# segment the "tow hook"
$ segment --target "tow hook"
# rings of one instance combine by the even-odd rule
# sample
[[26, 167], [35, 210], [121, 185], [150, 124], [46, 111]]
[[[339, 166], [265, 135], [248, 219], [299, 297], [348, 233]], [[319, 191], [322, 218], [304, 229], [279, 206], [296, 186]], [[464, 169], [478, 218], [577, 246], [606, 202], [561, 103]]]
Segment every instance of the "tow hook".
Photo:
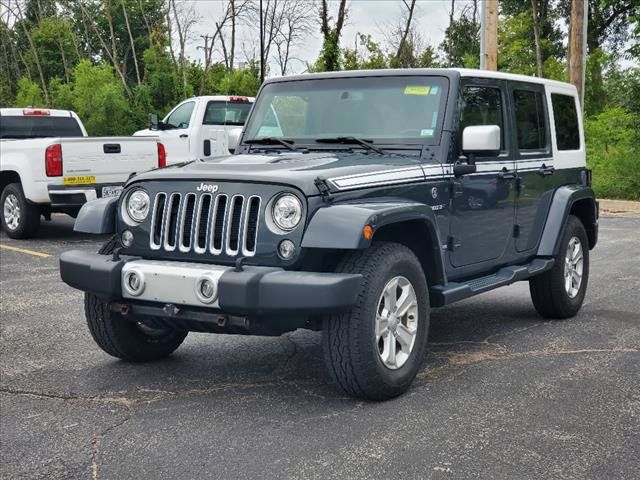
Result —
[[173, 304], [168, 303], [170, 304], [165, 304], [163, 307], [163, 312], [169, 316], [176, 316], [179, 312], [180, 314], [180, 308]]

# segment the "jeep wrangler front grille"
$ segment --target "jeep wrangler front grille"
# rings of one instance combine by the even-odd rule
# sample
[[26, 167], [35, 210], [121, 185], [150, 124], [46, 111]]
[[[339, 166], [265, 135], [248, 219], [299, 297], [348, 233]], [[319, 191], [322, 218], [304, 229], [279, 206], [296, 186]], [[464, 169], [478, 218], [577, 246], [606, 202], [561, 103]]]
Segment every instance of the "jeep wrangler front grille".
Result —
[[202, 194], [190, 193], [185, 194], [160, 192], [155, 195], [151, 217], [150, 246], [152, 250], [173, 251], [177, 249], [181, 252], [210, 253], [214, 255], [225, 254], [229, 256], [253, 256], [256, 250], [259, 215], [261, 200], [260, 196], [252, 196], [247, 199], [241, 195], [235, 195], [203, 193]]

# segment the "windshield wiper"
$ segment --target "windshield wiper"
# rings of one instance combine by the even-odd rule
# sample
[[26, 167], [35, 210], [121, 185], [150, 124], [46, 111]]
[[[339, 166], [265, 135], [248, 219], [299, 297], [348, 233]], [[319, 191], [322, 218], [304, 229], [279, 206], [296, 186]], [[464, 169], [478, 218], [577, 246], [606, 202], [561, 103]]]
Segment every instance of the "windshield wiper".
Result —
[[244, 143], [251, 145], [275, 145], [279, 144], [285, 147], [290, 150], [294, 151], [298, 151], [299, 149], [293, 145], [294, 141], [290, 140], [281, 139], [276, 137], [265, 137], [263, 138], [259, 138], [247, 140], [246, 139]]
[[343, 136], [345, 137], [323, 138], [315, 139], [315, 142], [320, 143], [329, 143], [352, 144], [358, 144], [364, 147], [369, 150], [373, 151], [380, 154], [387, 154], [384, 150], [374, 145], [371, 140], [367, 140], [351, 136]]

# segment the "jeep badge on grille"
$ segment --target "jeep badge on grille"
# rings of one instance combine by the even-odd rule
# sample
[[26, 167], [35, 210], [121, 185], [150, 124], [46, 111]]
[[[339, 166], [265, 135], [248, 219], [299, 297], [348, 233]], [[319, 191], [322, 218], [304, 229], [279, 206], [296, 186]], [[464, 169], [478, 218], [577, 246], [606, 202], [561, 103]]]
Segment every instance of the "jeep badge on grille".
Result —
[[197, 192], [207, 192], [214, 193], [218, 191], [218, 185], [201, 183], [196, 189]]

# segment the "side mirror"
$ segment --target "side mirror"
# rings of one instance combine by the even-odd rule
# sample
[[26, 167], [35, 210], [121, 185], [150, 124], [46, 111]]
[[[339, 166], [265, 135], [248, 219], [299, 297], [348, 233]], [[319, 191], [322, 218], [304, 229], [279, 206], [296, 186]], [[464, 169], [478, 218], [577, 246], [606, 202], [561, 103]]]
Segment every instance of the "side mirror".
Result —
[[500, 151], [500, 128], [496, 125], [483, 125], [479, 126], [469, 126], [464, 129], [462, 135], [462, 152], [469, 157], [478, 156], [487, 156], [498, 155]]
[[159, 122], [158, 115], [154, 113], [150, 113], [148, 116], [149, 129], [152, 130], [159, 130]]

